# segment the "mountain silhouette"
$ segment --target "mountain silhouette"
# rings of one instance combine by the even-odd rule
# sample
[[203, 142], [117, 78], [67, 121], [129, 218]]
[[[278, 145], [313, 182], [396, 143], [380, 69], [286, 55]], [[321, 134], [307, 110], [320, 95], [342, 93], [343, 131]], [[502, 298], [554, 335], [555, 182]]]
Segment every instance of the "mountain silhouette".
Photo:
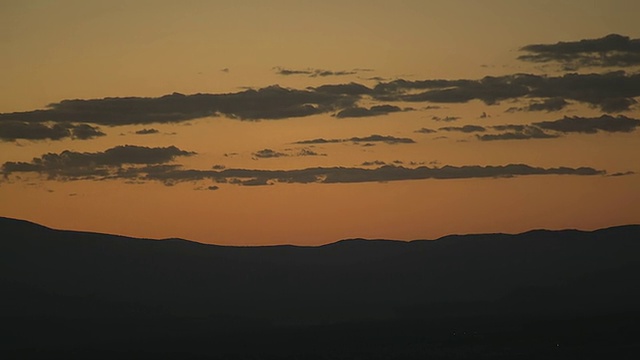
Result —
[[435, 240], [402, 241], [351, 239], [321, 246], [227, 246], [209, 245], [178, 239], [153, 240], [94, 233], [56, 230], [21, 220], [0, 217], [0, 284], [3, 294], [0, 306], [3, 334], [0, 352], [18, 358], [50, 358], [54, 356], [102, 358], [123, 357], [148, 358], [337, 358], [514, 358], [548, 358], [626, 356], [640, 351], [640, 307], [640, 225], [620, 226], [588, 232], [573, 230], [553, 231], [537, 230], [519, 234], [452, 235]]

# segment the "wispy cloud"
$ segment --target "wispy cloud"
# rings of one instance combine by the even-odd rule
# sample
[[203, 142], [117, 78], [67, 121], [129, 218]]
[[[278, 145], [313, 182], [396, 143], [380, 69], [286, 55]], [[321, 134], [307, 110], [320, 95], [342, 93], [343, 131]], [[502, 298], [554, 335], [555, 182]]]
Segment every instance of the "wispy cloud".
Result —
[[331, 139], [319, 138], [307, 140], [303, 140], [295, 142], [295, 144], [319, 144], [342, 143], [348, 142], [355, 143], [373, 143], [380, 142], [392, 145], [399, 144], [412, 144], [416, 142], [410, 138], [404, 138], [374, 134], [375, 135], [371, 135], [363, 137], [354, 137], [342, 139]]
[[143, 129], [142, 129], [135, 131], [135, 134], [140, 135], [146, 135], [159, 133], [159, 130], [152, 128], [145, 128]]
[[464, 125], [466, 126], [458, 127], [452, 127], [454, 126], [448, 127], [442, 127], [438, 130], [447, 131], [455, 131], [467, 133], [478, 132], [483, 132], [487, 130], [484, 127], [476, 125]]
[[277, 74], [285, 76], [298, 75], [304, 75], [310, 77], [319, 77], [340, 76], [353, 75], [357, 74], [361, 72], [366, 72], [373, 71], [370, 69], [364, 69], [342, 70], [337, 71], [331, 70], [310, 68], [306, 69], [291, 69], [280, 67], [275, 67], [274, 70]]

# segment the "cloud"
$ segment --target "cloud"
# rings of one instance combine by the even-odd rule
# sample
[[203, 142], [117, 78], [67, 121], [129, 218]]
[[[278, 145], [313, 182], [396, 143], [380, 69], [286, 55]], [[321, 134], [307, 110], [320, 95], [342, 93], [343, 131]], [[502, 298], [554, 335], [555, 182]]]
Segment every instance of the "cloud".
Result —
[[618, 172], [610, 174], [607, 176], [614, 177], [627, 176], [631, 175], [635, 175], [636, 173], [633, 171], [628, 171], [624, 172]]
[[432, 179], [494, 178], [533, 175], [604, 175], [606, 172], [588, 167], [572, 168], [567, 167], [549, 168], [534, 167], [522, 164], [511, 164], [502, 166], [456, 166], [406, 168], [401, 166], [385, 165], [374, 169], [354, 167], [333, 167], [325, 168], [321, 167], [289, 170], [226, 169], [221, 171], [205, 170], [191, 170], [169, 169], [165, 172], [157, 172], [153, 174], [141, 174], [141, 178], [146, 181], [153, 180], [171, 184], [177, 182], [203, 180], [212, 180], [219, 183], [227, 183], [247, 186], [268, 185], [279, 183], [319, 183], [323, 184], [342, 183], [381, 182], [409, 180]]
[[382, 142], [393, 145], [398, 144], [411, 144], [416, 142], [412, 139], [408, 138], [400, 138], [392, 136], [375, 135], [371, 135], [366, 137], [353, 137], [347, 140], [355, 143], [368, 142]]
[[466, 126], [458, 127], [442, 127], [438, 130], [451, 131], [457, 131], [466, 133], [477, 132], [483, 132], [487, 130], [484, 127], [475, 125], [464, 125]]
[[6, 141], [14, 141], [19, 139], [32, 140], [60, 140], [66, 138], [85, 140], [106, 135], [98, 129], [100, 128], [85, 124], [74, 124], [66, 123], [49, 125], [40, 123], [31, 123], [19, 121], [8, 121], [0, 121], [0, 139]]
[[386, 165], [386, 163], [382, 161], [378, 160], [373, 160], [375, 161], [366, 161], [361, 164], [361, 166], [381, 166]]
[[376, 105], [369, 108], [360, 107], [356, 106], [344, 109], [339, 112], [335, 115], [338, 118], [368, 117], [375, 116], [386, 115], [390, 113], [404, 111], [399, 107], [391, 105]]
[[77, 124], [75, 125], [71, 125], [70, 130], [71, 130], [72, 138], [84, 140], [91, 139], [97, 137], [103, 136], [107, 135], [98, 129], [100, 128], [86, 124]]
[[419, 129], [414, 131], [416, 133], [421, 133], [426, 134], [435, 133], [438, 131], [427, 128], [422, 127], [424, 128]]
[[[408, 180], [435, 179], [494, 178], [534, 175], [577, 175], [581, 176], [606, 175], [605, 171], [587, 167], [572, 168], [568, 167], [544, 168], [521, 164], [513, 164], [494, 166], [481, 166], [477, 165], [432, 167], [422, 166], [411, 168], [393, 165], [383, 165], [376, 168], [348, 167], [320, 167], [286, 170], [232, 169], [212, 169], [208, 170], [190, 169], [183, 169], [180, 165], [167, 163], [178, 157], [195, 154], [175, 147], [154, 148], [126, 145], [112, 148], [103, 152], [85, 153], [66, 151], [59, 154], [50, 153], [34, 159], [30, 162], [5, 162], [1, 170], [6, 177], [16, 173], [36, 173], [57, 181], [122, 179], [130, 183], [143, 183], [149, 181], [158, 181], [170, 186], [182, 182], [194, 182], [203, 180], [247, 186], [271, 185], [277, 183], [319, 183], [323, 184], [338, 183], [382, 182]], [[362, 166], [378, 165], [383, 162], [375, 161]]]
[[304, 148], [295, 154], [295, 156], [327, 156], [327, 154], [319, 153], [312, 150], [310, 149]]
[[302, 90], [283, 88], [276, 85], [256, 90], [250, 89], [236, 93], [220, 94], [203, 94], [185, 95], [176, 93], [156, 98], [129, 97], [125, 98], [109, 98], [85, 100], [66, 100], [49, 105], [47, 109], [22, 112], [6, 113], [0, 114], [0, 123], [8, 121], [18, 121], [31, 123], [54, 122], [84, 122], [109, 126], [141, 124], [182, 122], [199, 118], [221, 115], [242, 120], [277, 119], [307, 116], [335, 111], [335, 110], [354, 106], [359, 97], [352, 95], [333, 93], [326, 91], [317, 91], [312, 89]]
[[533, 44], [522, 47], [520, 50], [529, 53], [518, 57], [519, 60], [539, 63], [556, 62], [561, 64], [567, 69], [576, 69], [580, 67], [626, 67], [640, 65], [640, 39], [630, 39], [629, 37], [616, 34], [611, 34], [604, 37], [596, 39], [585, 39], [577, 41], [565, 42], [558, 42], [554, 44]]
[[378, 84], [373, 90], [373, 97], [379, 100], [388, 101], [428, 102], [443, 103], [465, 103], [472, 100], [479, 100], [489, 105], [497, 104], [499, 101], [523, 98], [557, 99], [549, 102], [542, 101], [541, 105], [534, 105], [532, 110], [538, 108], [546, 109], [555, 105], [560, 105], [558, 98], [578, 101], [599, 108], [605, 112], [619, 112], [629, 110], [632, 105], [638, 103], [634, 98], [640, 96], [640, 73], [628, 74], [623, 71], [617, 71], [601, 74], [581, 74], [571, 73], [555, 77], [544, 76], [529, 74], [518, 74], [495, 77], [488, 76], [478, 80], [426, 80], [418, 81], [396, 80], [392, 82]]
[[368, 143], [381, 142], [392, 145], [399, 144], [411, 144], [416, 142], [412, 139], [408, 138], [402, 138], [391, 136], [386, 136], [376, 134], [363, 137], [355, 137], [343, 139], [329, 139], [319, 138], [308, 140], [303, 140], [295, 142], [295, 144], [318, 144], [341, 143], [347, 142], [358, 143]]
[[366, 95], [371, 94], [373, 90], [361, 84], [352, 82], [347, 84], [333, 84], [323, 85], [315, 88], [311, 87], [310, 89], [315, 91], [319, 93], [327, 93], [337, 95], [346, 95], [355, 96]]
[[219, 188], [219, 186], [218, 186], [212, 185], [214, 186], [209, 186], [208, 185], [207, 190], [215, 191], [213, 190], [218, 190]]
[[154, 134], [159, 133], [159, 130], [152, 128], [146, 128], [139, 130], [135, 131], [135, 134], [141, 135]]
[[565, 117], [561, 119], [553, 121], [547, 121], [532, 123], [536, 126], [542, 129], [556, 131], [564, 133], [584, 133], [593, 134], [600, 131], [607, 132], [631, 132], [640, 126], [640, 120], [635, 119], [623, 116], [619, 116], [615, 117], [607, 115], [603, 115], [595, 118], [579, 117]]
[[333, 139], [315, 138], [317, 139], [304, 140], [298, 141], [293, 144], [323, 144], [334, 143], [338, 143], [346, 141], [347, 140], [341, 139]]
[[364, 71], [372, 71], [369, 69], [356, 69], [348, 71], [346, 70], [336, 71], [321, 69], [315, 69], [311, 68], [302, 70], [289, 69], [280, 67], [275, 67], [274, 69], [277, 74], [285, 76], [298, 75], [305, 75], [311, 77], [318, 77], [339, 76], [354, 75]]
[[501, 131], [507, 131], [496, 134], [490, 134], [476, 135], [477, 138], [482, 141], [511, 140], [547, 139], [560, 137], [556, 134], [550, 134], [535, 126], [529, 125], [496, 125], [491, 128]]
[[271, 149], [264, 149], [253, 153], [252, 155], [257, 158], [276, 158], [289, 156], [287, 154], [275, 151]]
[[5, 176], [15, 173], [24, 172], [35, 172], [52, 178], [73, 179], [114, 176], [121, 177], [128, 172], [137, 172], [139, 169], [127, 168], [123, 166], [153, 165], [162, 164], [172, 161], [177, 157], [194, 155], [196, 153], [181, 150], [174, 146], [154, 148], [130, 145], [124, 145], [108, 149], [103, 152], [84, 153], [66, 150], [60, 153], [48, 153], [34, 159], [30, 162], [5, 162], [2, 166], [2, 171]]
[[[280, 152], [270, 149], [265, 149], [257, 151], [252, 154], [255, 159], [278, 158], [283, 157], [295, 157], [318, 156], [327, 156], [327, 154], [319, 153], [307, 148], [303, 148], [296, 152], [295, 152], [290, 149], [285, 149], [290, 151], [288, 152]], [[215, 167], [212, 169], [216, 169]]]
[[454, 116], [447, 116], [443, 118], [443, 117], [436, 116], [432, 116], [431, 120], [437, 121], [450, 122], [455, 121], [460, 119], [460, 117]]

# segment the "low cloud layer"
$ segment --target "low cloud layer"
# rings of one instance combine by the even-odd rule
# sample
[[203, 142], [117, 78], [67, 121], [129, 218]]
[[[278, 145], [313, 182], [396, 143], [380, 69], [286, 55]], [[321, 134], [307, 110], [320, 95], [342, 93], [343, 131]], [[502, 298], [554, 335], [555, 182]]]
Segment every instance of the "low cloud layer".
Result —
[[615, 34], [611, 34], [604, 37], [595, 39], [585, 39], [577, 41], [563, 42], [558, 42], [554, 44], [533, 44], [522, 47], [520, 50], [528, 53], [517, 58], [521, 60], [538, 63], [545, 63], [554, 62], [562, 64], [565, 69], [573, 70], [582, 67], [626, 67], [640, 65], [640, 39], [632, 39], [626, 36]]
[[67, 138], [85, 140], [97, 137], [106, 135], [97, 127], [86, 124], [76, 124], [64, 123], [51, 125], [40, 123], [33, 123], [18, 121], [0, 121], [0, 140], [7, 141], [13, 141], [21, 139], [28, 140], [59, 140]]
[[[577, 175], [581, 176], [606, 175], [605, 171], [587, 167], [574, 168], [566, 167], [544, 168], [521, 164], [511, 164], [499, 166], [452, 166], [432, 167], [422, 166], [411, 168], [393, 165], [384, 165], [376, 168], [348, 167], [321, 167], [287, 170], [228, 169], [212, 170], [183, 169], [179, 165], [165, 164], [180, 156], [189, 156], [195, 154], [175, 147], [151, 148], [132, 146], [119, 146], [102, 152], [92, 153], [82, 153], [67, 151], [58, 154], [50, 153], [34, 159], [30, 162], [7, 162], [1, 167], [5, 177], [21, 173], [36, 173], [59, 181], [122, 179], [132, 182], [158, 181], [168, 185], [184, 182], [207, 180], [220, 184], [225, 183], [248, 186], [268, 185], [278, 183], [347, 183], [382, 182], [408, 180], [433, 179], [495, 178], [534, 175]], [[379, 165], [377, 161], [362, 166]]]

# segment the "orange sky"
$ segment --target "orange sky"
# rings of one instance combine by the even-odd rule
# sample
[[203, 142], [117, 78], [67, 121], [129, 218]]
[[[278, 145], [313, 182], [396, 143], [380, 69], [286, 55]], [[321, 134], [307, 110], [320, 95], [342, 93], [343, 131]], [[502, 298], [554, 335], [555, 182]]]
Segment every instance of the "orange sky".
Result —
[[[22, 218], [53, 227], [157, 238], [175, 237], [220, 244], [322, 244], [349, 237], [408, 239], [433, 238], [452, 233], [519, 232], [534, 228], [594, 228], [640, 222], [640, 183], [638, 161], [640, 138], [640, 45], [636, 14], [640, 13], [640, 4], [627, 1], [539, 1], [534, 4], [509, 1], [353, 1], [349, 2], [249, 1], [114, 1], [6, 1], [0, 4], [0, 68], [0, 163], [3, 175], [0, 185], [0, 216]], [[359, 83], [366, 93], [328, 92], [322, 85]], [[59, 155], [68, 150], [92, 160], [80, 167], [73, 157], [41, 158], [48, 153]], [[624, 37], [603, 38], [610, 33], [628, 37], [625, 49], [601, 50]], [[531, 44], [548, 45], [549, 53], [521, 50]], [[171, 94], [210, 94], [203, 103], [195, 96], [159, 98]], [[477, 166], [495, 166], [496, 176], [485, 176]], [[513, 165], [523, 164], [537, 174], [521, 174]], [[234, 183], [253, 179], [270, 185], [251, 186]], [[546, 60], [517, 59], [523, 55], [547, 55]], [[284, 170], [283, 175], [265, 175], [257, 170]], [[315, 177], [309, 168], [334, 169]], [[236, 169], [246, 169], [252, 176], [234, 176]], [[458, 167], [455, 180], [446, 166]], [[585, 175], [583, 166], [596, 174]], [[318, 138], [326, 142], [303, 143]], [[360, 111], [358, 118], [345, 115]]]

